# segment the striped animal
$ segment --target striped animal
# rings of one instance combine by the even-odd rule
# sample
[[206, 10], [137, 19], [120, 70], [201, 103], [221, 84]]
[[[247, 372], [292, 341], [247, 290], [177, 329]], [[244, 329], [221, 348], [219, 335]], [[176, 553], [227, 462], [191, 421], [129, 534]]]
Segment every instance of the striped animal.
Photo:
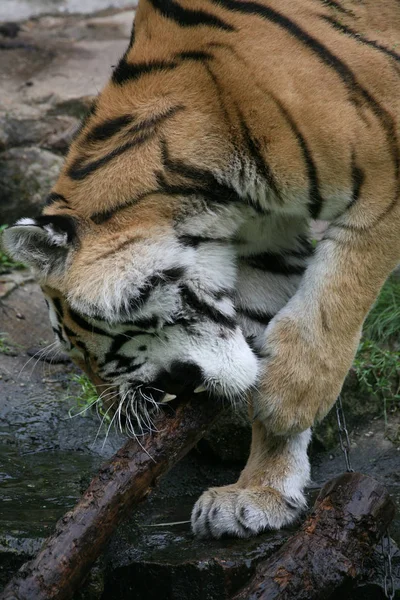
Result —
[[[116, 412], [125, 411], [129, 425], [151, 426], [151, 409], [184, 389], [204, 390], [240, 403], [250, 399], [254, 439], [249, 460], [236, 484], [205, 491], [194, 507], [191, 523], [197, 536], [250, 535], [292, 522], [305, 505], [303, 491], [309, 476], [307, 449], [312, 424], [326, 414], [338, 395], [357, 348], [363, 321], [388, 274], [400, 259], [399, 157], [400, 153], [400, 2], [389, 0], [140, 0], [129, 46], [78, 132], [59, 178], [38, 219], [23, 219], [5, 232], [5, 244], [11, 255], [32, 266], [47, 296], [54, 331], [61, 344], [98, 385], [113, 386]], [[331, 222], [314, 253], [309, 230], [312, 218]]]

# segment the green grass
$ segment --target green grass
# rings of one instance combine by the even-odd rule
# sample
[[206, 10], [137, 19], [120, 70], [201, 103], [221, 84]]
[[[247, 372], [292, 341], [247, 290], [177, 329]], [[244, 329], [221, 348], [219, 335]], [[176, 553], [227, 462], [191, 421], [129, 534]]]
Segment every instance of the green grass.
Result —
[[383, 412], [386, 425], [388, 424], [388, 413], [397, 411], [400, 407], [400, 280], [392, 276], [388, 279], [364, 324], [363, 334], [353, 366], [357, 376], [361, 389], [374, 395], [383, 405]]
[[7, 227], [7, 225], [0, 225], [0, 274], [8, 271], [12, 269], [18, 269], [27, 268], [23, 264], [15, 261], [9, 257], [7, 255], [2, 249], [1, 244], [1, 236], [3, 232]]
[[111, 415], [107, 414], [102, 405], [98, 400], [99, 397], [95, 387], [86, 375], [83, 373], [72, 375], [70, 380], [72, 389], [67, 399], [73, 400], [73, 405], [69, 411], [69, 415], [71, 418], [79, 414], [84, 415], [89, 409], [96, 410], [105, 423], [109, 423], [111, 419]]
[[363, 333], [364, 338], [371, 340], [377, 343], [390, 345], [400, 341], [400, 279], [392, 276], [383, 287], [379, 296], [368, 316], [364, 324]]

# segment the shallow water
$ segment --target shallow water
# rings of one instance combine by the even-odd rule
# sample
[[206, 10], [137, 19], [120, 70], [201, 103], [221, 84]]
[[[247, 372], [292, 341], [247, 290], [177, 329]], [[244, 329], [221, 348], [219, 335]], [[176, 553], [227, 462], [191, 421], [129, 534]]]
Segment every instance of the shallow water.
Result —
[[56, 520], [75, 504], [86, 486], [86, 481], [81, 480], [85, 474], [88, 479], [98, 466], [99, 460], [92, 456], [70, 451], [21, 452], [11, 444], [7, 444], [7, 435], [0, 436], [0, 537], [2, 545], [6, 534], [17, 539], [28, 539], [44, 537], [47, 530], [50, 532]]
[[127, 0], [83, 0], [45, 0], [0, 0], [0, 21], [18, 21], [42, 14], [89, 13], [108, 8], [134, 7], [135, 2]]

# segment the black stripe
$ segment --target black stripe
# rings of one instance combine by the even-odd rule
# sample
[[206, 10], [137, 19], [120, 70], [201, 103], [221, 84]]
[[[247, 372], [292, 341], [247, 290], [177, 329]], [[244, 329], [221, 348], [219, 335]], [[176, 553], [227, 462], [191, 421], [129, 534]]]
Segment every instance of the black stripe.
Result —
[[211, 291], [209, 292], [212, 297], [217, 301], [220, 301], [224, 299], [234, 299], [234, 293], [232, 289], [230, 288], [222, 288], [216, 291]]
[[[144, 284], [138, 289], [136, 295], [129, 303], [131, 309], [135, 310], [144, 305], [148, 300], [152, 292], [157, 286], [169, 284], [178, 282], [185, 273], [185, 268], [177, 266], [167, 269], [148, 278]], [[135, 324], [138, 323], [136, 319]]]
[[124, 333], [118, 334], [113, 340], [110, 349], [107, 353], [104, 359], [104, 362], [99, 365], [99, 368], [105, 367], [107, 363], [115, 359], [115, 355], [118, 353], [122, 346], [129, 342], [132, 338], [145, 335], [148, 335], [148, 332], [142, 331], [135, 331], [129, 330]]
[[[221, 109], [223, 112], [226, 122], [230, 125], [232, 124], [228, 109], [226, 105], [225, 98], [225, 94], [222, 86], [221, 86], [217, 77], [210, 67], [211, 66], [207, 63], [202, 64], [205, 68], [209, 76], [213, 83], [219, 102]], [[216, 42], [213, 46], [220, 47]], [[227, 49], [231, 49], [229, 45]], [[210, 42], [209, 46], [213, 45]], [[222, 48], [225, 46], [221, 44]]]
[[160, 186], [156, 189], [150, 190], [139, 195], [123, 204], [104, 212], [93, 213], [90, 218], [95, 224], [101, 224], [107, 221], [120, 211], [130, 207], [133, 205], [138, 203], [148, 196], [151, 196], [159, 194], [168, 195], [178, 195], [190, 197], [193, 196], [197, 196], [203, 193], [203, 189], [198, 187], [179, 186], [179, 185], [174, 186], [167, 184], [165, 179], [162, 173], [156, 172], [155, 174], [158, 186]]
[[274, 97], [274, 100], [289, 124], [295, 136], [302, 151], [307, 170], [307, 174], [309, 182], [309, 199], [310, 197], [308, 208], [311, 218], [318, 219], [324, 200], [319, 191], [319, 180], [316, 166], [311, 152], [305, 138], [290, 114], [280, 101]]
[[249, 1], [237, 0], [209, 0], [215, 4], [232, 11], [259, 16], [277, 25], [286, 31], [303, 45], [313, 51], [319, 58], [323, 62], [337, 73], [352, 95], [353, 102], [358, 106], [367, 103], [386, 131], [387, 137], [395, 167], [396, 180], [398, 178], [400, 157], [397, 139], [396, 124], [390, 113], [380, 105], [370, 93], [359, 83], [351, 69], [337, 56], [319, 41], [286, 16], [268, 6]]
[[101, 224], [105, 222], [113, 217], [115, 213], [123, 207], [119, 207], [115, 209], [114, 208], [107, 211], [101, 212], [93, 213], [90, 218], [95, 224]]
[[355, 16], [353, 11], [350, 10], [343, 7], [337, 2], [333, 0], [321, 0], [323, 4], [327, 6], [336, 10], [337, 11], [350, 16]]
[[193, 248], [198, 248], [200, 244], [207, 243], [219, 243], [228, 241], [224, 238], [215, 238], [196, 235], [185, 234], [178, 237], [178, 241], [185, 246], [189, 246]]
[[202, 51], [188, 51], [184, 52], [181, 52], [175, 55], [177, 59], [178, 58], [184, 60], [190, 60], [202, 62], [203, 61], [211, 60], [214, 58], [212, 54], [208, 52]]
[[52, 327], [52, 330], [54, 334], [58, 337], [59, 341], [63, 342], [64, 340], [62, 334], [62, 332], [61, 328], [58, 328]]
[[145, 134], [133, 141], [128, 142], [116, 148], [106, 155], [85, 165], [83, 164], [87, 157], [81, 157], [75, 160], [68, 170], [68, 175], [74, 180], [82, 180], [93, 173], [99, 168], [105, 165], [117, 157], [136, 146], [140, 146], [153, 137], [153, 132]]
[[129, 81], [135, 81], [144, 75], [157, 72], [175, 69], [179, 63], [175, 62], [152, 61], [147, 63], [128, 63], [124, 55], [120, 61], [114, 71], [112, 76], [112, 80], [116, 85], [121, 85]]
[[68, 337], [69, 338], [74, 337], [74, 339], [78, 335], [67, 326], [64, 324], [63, 323], [63, 328], [65, 333]]
[[[102, 373], [100, 374], [104, 381], [108, 381], [111, 382], [116, 378], [122, 375], [130, 374], [131, 370], [129, 367], [125, 367], [119, 370], [114, 370], [110, 372], [106, 373]], [[143, 365], [137, 365], [137, 367], [135, 368], [138, 368]], [[136, 369], [132, 369], [132, 371], [136, 370]]]
[[51, 192], [46, 198], [44, 202], [44, 206], [48, 206], [52, 204], [57, 201], [61, 201], [65, 203], [68, 203], [67, 199], [62, 195], [58, 193], [54, 192]]
[[86, 345], [80, 340], [76, 340], [75, 342], [74, 340], [74, 345], [82, 350], [86, 356], [89, 356], [89, 352]]
[[400, 61], [400, 54], [399, 54], [383, 45], [382, 45], [375, 41], [367, 39], [363, 35], [352, 29], [344, 25], [333, 18], [328, 16], [324, 15], [320, 17], [330, 24], [337, 30], [351, 37], [357, 41], [361, 43], [369, 46], [375, 49], [396, 60], [396, 61]]
[[109, 333], [93, 325], [87, 321], [80, 315], [72, 309], [70, 307], [69, 311], [69, 315], [72, 321], [82, 329], [91, 333], [108, 337], [110, 337]]
[[306, 268], [306, 265], [292, 265], [287, 263], [285, 256], [268, 252], [258, 254], [245, 257], [240, 257], [240, 261], [250, 267], [261, 271], [288, 276], [293, 275], [299, 275], [303, 274]]
[[118, 371], [121, 375], [123, 370], [126, 373], [130, 373], [135, 371], [139, 369], [145, 363], [134, 364], [133, 361], [139, 357], [133, 356], [129, 356], [117, 355], [113, 357], [113, 360], [117, 362], [114, 373]]
[[351, 166], [352, 188], [352, 198], [350, 202], [349, 207], [356, 203], [360, 197], [361, 189], [364, 183], [365, 179], [365, 174], [363, 170], [357, 165], [356, 160], [355, 154], [353, 151], [352, 158]]
[[60, 319], [63, 319], [64, 313], [61, 301], [59, 298], [55, 297], [56, 298], [52, 298], [52, 302], [54, 306], [56, 312]]
[[135, 124], [127, 130], [125, 136], [132, 134], [136, 134], [155, 127], [169, 119], [173, 117], [179, 112], [180, 112], [186, 108], [182, 105], [176, 105], [169, 108], [164, 112], [158, 115], [155, 115]]
[[300, 245], [300, 248], [295, 250], [293, 249], [289, 251], [288, 255], [293, 257], [300, 258], [308, 258], [314, 254], [315, 248], [308, 237], [302, 235], [298, 235], [296, 239]]
[[152, 329], [159, 329], [159, 318], [155, 315], [154, 315], [150, 317], [145, 317], [136, 319], [131, 322], [133, 325], [145, 330]]
[[202, 300], [187, 286], [185, 285], [181, 287], [181, 292], [182, 300], [193, 310], [197, 313], [206, 317], [214, 322], [229, 328], [235, 328], [236, 324], [235, 319], [221, 312], [216, 308], [210, 305], [203, 300]]
[[261, 150], [261, 145], [259, 141], [253, 137], [247, 124], [240, 110], [237, 107], [237, 113], [238, 111], [240, 125], [248, 153], [255, 163], [257, 171], [263, 176], [269, 186], [276, 196], [278, 200], [281, 200], [280, 192], [276, 181], [271, 169], [262, 155]]
[[[243, 203], [243, 199], [239, 195], [234, 189], [218, 181], [212, 172], [208, 170], [196, 167], [179, 159], [172, 159], [169, 153], [168, 146], [165, 140], [161, 140], [161, 145], [162, 161], [166, 170], [171, 173], [189, 181], [191, 185], [187, 189], [187, 191], [193, 190], [192, 194], [199, 194], [207, 201], [217, 204]], [[157, 181], [163, 192], [172, 193], [179, 193], [179, 185], [169, 186], [162, 174], [158, 174]], [[255, 207], [258, 211], [264, 213], [263, 209], [259, 206]]]
[[202, 10], [194, 10], [185, 8], [181, 6], [173, 0], [149, 0], [155, 10], [162, 14], [166, 18], [171, 20], [183, 27], [196, 27], [202, 25], [214, 27], [231, 32], [235, 31], [234, 27], [217, 17]]
[[133, 118], [131, 115], [124, 115], [108, 120], [100, 124], [95, 126], [92, 130], [87, 133], [85, 137], [85, 142], [91, 142], [104, 141], [112, 137], [116, 134], [123, 128], [132, 122]]
[[238, 308], [237, 311], [239, 314], [244, 316], [263, 325], [267, 326], [274, 316], [267, 312], [258, 311], [254, 309], [244, 308]]

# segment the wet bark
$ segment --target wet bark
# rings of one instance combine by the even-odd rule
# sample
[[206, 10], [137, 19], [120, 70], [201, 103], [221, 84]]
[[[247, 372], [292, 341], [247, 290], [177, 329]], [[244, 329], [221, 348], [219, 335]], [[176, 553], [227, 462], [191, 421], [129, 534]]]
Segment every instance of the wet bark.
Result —
[[24, 565], [3, 591], [2, 600], [68, 600], [79, 587], [94, 561], [100, 555], [116, 527], [136, 505], [147, 497], [159, 479], [201, 439], [223, 409], [222, 404], [201, 395], [188, 400], [181, 400], [174, 413], [163, 417], [157, 424], [158, 432], [140, 439], [142, 446], [134, 440], [129, 440], [107, 464], [103, 466], [73, 510], [59, 520], [54, 533], [46, 542], [36, 558]]
[[385, 488], [371, 477], [358, 473], [346, 473], [327, 483], [321, 491], [316, 501], [313, 511], [299, 532], [289, 539], [278, 552], [258, 566], [256, 576], [241, 592], [234, 596], [233, 600], [321, 600], [330, 598], [333, 591], [346, 582], [362, 574], [365, 561], [395, 515], [395, 506]]

